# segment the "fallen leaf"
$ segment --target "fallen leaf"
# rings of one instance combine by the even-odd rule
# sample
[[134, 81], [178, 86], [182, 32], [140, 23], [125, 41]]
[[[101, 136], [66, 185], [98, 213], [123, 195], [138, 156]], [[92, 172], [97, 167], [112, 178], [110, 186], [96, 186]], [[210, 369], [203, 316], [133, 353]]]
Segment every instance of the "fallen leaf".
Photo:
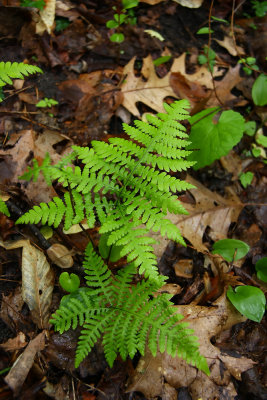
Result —
[[55, 16], [56, 0], [46, 0], [44, 9], [39, 11], [39, 18], [36, 24], [36, 33], [40, 35], [41, 35], [46, 31], [50, 34], [52, 30], [54, 24]]
[[215, 40], [218, 44], [226, 49], [232, 56], [243, 55], [245, 54], [244, 49], [240, 46], [235, 45], [235, 43], [232, 37], [226, 35], [223, 40], [221, 40], [215, 39]]
[[22, 319], [21, 312], [24, 302], [22, 297], [21, 288], [22, 287], [17, 287], [14, 292], [6, 296], [2, 293], [2, 300], [0, 316], [1, 318], [11, 329], [16, 331], [18, 326]]
[[9, 339], [4, 343], [0, 344], [0, 347], [6, 351], [11, 351], [18, 350], [26, 346], [27, 344], [25, 335], [23, 332], [19, 332], [19, 334], [14, 338]]
[[52, 300], [52, 295], [54, 284], [54, 273], [49, 264], [43, 252], [31, 245], [29, 240], [21, 240], [13, 242], [8, 242], [4, 243], [0, 241], [1, 246], [8, 250], [14, 249], [22, 247], [22, 297], [24, 301], [28, 306], [31, 312], [32, 318], [39, 328], [44, 328], [48, 326], [50, 315], [50, 308]]
[[68, 250], [64, 245], [57, 243], [56, 243], [52, 245], [47, 249], [47, 254], [51, 261], [55, 264], [61, 268], [71, 268], [73, 265], [73, 260], [71, 251]]
[[33, 364], [35, 356], [37, 352], [43, 350], [45, 346], [45, 332], [43, 331], [32, 340], [31, 340], [26, 348], [19, 358], [16, 360], [8, 374], [4, 379], [5, 381], [12, 390], [15, 396], [17, 396], [31, 368]]
[[[121, 87], [123, 95], [123, 100], [122, 105], [131, 112], [134, 116], [141, 116], [135, 104], [141, 102], [158, 112], [163, 112], [163, 102], [165, 98], [169, 96], [177, 98], [187, 98], [193, 107], [196, 101], [200, 101], [205, 96], [205, 92], [202, 86], [212, 90], [212, 83], [210, 73], [205, 66], [198, 68], [196, 72], [192, 74], [187, 74], [185, 62], [186, 56], [184, 52], [181, 56], [175, 59], [169, 72], [163, 78], [159, 78], [156, 73], [152, 58], [150, 55], [143, 60], [143, 65], [141, 71], [141, 76], [135, 76], [134, 69], [135, 57], [124, 67], [123, 74], [128, 76]], [[219, 71], [215, 66], [214, 71], [214, 77], [222, 75], [223, 71]]]
[[[182, 203], [189, 213], [189, 215], [176, 215], [168, 213], [167, 217], [180, 229], [182, 236], [186, 238], [194, 247], [198, 252], [204, 252], [208, 250], [207, 246], [203, 242], [202, 238], [207, 227], [209, 227], [209, 235], [214, 241], [227, 238], [228, 231], [231, 223], [236, 222], [243, 207], [243, 205], [237, 197], [232, 193], [230, 193], [229, 198], [225, 198], [216, 193], [209, 190], [203, 185], [188, 175], [185, 180], [197, 187], [189, 191], [194, 200], [194, 204]], [[153, 246], [157, 257], [161, 257], [170, 240], [161, 237], [158, 232], [151, 234], [158, 243]]]
[[188, 387], [193, 400], [204, 399], [226, 398], [230, 400], [234, 400], [237, 393], [232, 381], [231, 376], [238, 380], [241, 380], [241, 373], [253, 367], [255, 363], [250, 359], [243, 357], [237, 358], [222, 354], [219, 348], [218, 348], [211, 343], [210, 339], [225, 330], [238, 323], [246, 320], [246, 318], [236, 311], [232, 305], [227, 301], [225, 293], [224, 293], [211, 307], [184, 305], [186, 306], [176, 306], [178, 312], [185, 315], [185, 320], [195, 332], [199, 339], [200, 351], [207, 359], [211, 373], [210, 377], [199, 371], [178, 357], [174, 358], [166, 354], [160, 354], [159, 352], [155, 358], [148, 352], [140, 360], [129, 385], [127, 391], [137, 391], [141, 392], [148, 398], [153, 398], [157, 396], [162, 396], [164, 388], [164, 382], [175, 388]]

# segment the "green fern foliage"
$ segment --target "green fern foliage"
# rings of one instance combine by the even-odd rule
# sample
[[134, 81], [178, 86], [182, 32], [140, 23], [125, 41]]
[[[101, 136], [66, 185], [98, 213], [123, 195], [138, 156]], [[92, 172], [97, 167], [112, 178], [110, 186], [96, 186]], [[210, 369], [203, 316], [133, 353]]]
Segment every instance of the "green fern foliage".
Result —
[[[56, 227], [64, 220], [65, 230], [86, 218], [89, 226], [93, 227], [97, 220], [101, 223], [100, 234], [109, 234], [108, 245], [123, 246], [121, 254], [127, 257], [127, 261], [133, 263], [146, 278], [159, 279], [156, 257], [152, 245], [156, 242], [147, 236], [149, 231], [158, 232], [163, 236], [185, 245], [179, 230], [167, 217], [168, 212], [178, 214], [188, 214], [178, 199], [177, 193], [192, 188], [191, 184], [177, 178], [173, 174], [187, 169], [195, 163], [185, 159], [191, 152], [185, 149], [190, 143], [185, 127], [179, 122], [188, 117], [187, 109], [189, 105], [188, 101], [182, 100], [164, 106], [167, 113], [160, 113], [156, 116], [147, 116], [148, 122], [136, 121], [134, 128], [124, 123], [124, 129], [131, 140], [117, 137], [110, 139], [108, 143], [97, 141], [91, 142], [91, 148], [73, 146], [73, 152], [62, 160], [59, 164], [52, 166], [47, 155], [42, 165], [38, 166], [37, 162], [21, 177], [25, 179], [35, 178], [42, 171], [47, 182], [58, 181], [66, 191], [62, 199], [54, 199], [47, 205], [43, 203], [35, 207], [19, 219], [16, 223], [47, 223]], [[76, 160], [77, 166], [71, 165]]]
[[9, 217], [10, 215], [10, 213], [7, 206], [5, 202], [0, 198], [0, 213], [1, 213]]
[[0, 87], [4, 86], [7, 84], [12, 84], [12, 82], [10, 78], [23, 79], [24, 79], [24, 75], [27, 76], [31, 74], [40, 73], [44, 72], [38, 67], [33, 65], [15, 62], [14, 63], [8, 62], [2, 62], [4, 61], [0, 62]]
[[183, 317], [177, 313], [169, 300], [171, 296], [167, 294], [154, 295], [161, 285], [151, 280], [144, 280], [135, 286], [131, 285], [133, 277], [136, 273], [135, 265], [130, 264], [118, 272], [117, 276], [113, 277], [101, 258], [94, 251], [91, 243], [86, 247], [84, 264], [85, 276], [87, 283], [87, 288], [81, 288], [67, 296], [63, 297], [59, 308], [53, 316], [50, 322], [55, 325], [55, 329], [62, 333], [71, 327], [75, 329], [80, 324], [83, 328], [78, 343], [75, 362], [77, 368], [90, 351], [98, 339], [103, 336], [104, 351], [108, 363], [111, 367], [118, 354], [125, 360], [128, 355], [133, 358], [137, 352], [144, 354], [147, 343], [154, 357], [158, 351], [162, 352], [167, 351], [170, 355], [183, 357], [187, 361], [209, 374], [206, 359], [199, 354], [197, 339], [187, 327], [186, 323], [180, 322]]

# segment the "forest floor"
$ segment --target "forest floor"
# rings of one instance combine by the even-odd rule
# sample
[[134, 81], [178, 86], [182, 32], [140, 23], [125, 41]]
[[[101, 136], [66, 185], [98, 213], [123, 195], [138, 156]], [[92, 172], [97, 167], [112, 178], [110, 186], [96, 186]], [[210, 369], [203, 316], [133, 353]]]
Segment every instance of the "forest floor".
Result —
[[[36, 8], [22, 7], [19, 0], [1, 0], [0, 5], [0, 61], [22, 62], [39, 66], [44, 72], [21, 79], [13, 79], [13, 85], [4, 86], [0, 106], [0, 183], [1, 197], [9, 206], [11, 217], [0, 214], [0, 399], [111, 400], [139, 400], [152, 399], [175, 400], [267, 400], [267, 333], [266, 316], [259, 323], [239, 313], [226, 297], [227, 288], [247, 285], [259, 289], [266, 295], [267, 286], [255, 269], [256, 263], [267, 256], [266, 161], [266, 143], [267, 111], [266, 104], [256, 106], [252, 96], [252, 86], [260, 73], [266, 73], [267, 25], [266, 4], [261, 16], [256, 6], [267, 2], [223, 0], [206, 1], [198, 8], [188, 8], [170, 0], [145, 0], [132, 9], [136, 24], [125, 23], [118, 28], [107, 28], [106, 24], [121, 7], [121, 1], [105, 0], [57, 0], [54, 13], [52, 0], [45, 0], [52, 16], [45, 16]], [[123, 361], [118, 357], [113, 367], [108, 367], [101, 344], [97, 344], [77, 370], [73, 367], [79, 329], [59, 334], [33, 310], [25, 299], [25, 292], [34, 286], [33, 297], [50, 314], [57, 309], [64, 292], [57, 283], [60, 273], [65, 270], [82, 275], [82, 255], [88, 240], [83, 231], [67, 235], [61, 226], [48, 238], [39, 225], [31, 230], [15, 223], [18, 216], [37, 203], [50, 201], [58, 192], [59, 186], [47, 186], [43, 177], [34, 182], [18, 180], [35, 158], [40, 165], [48, 152], [54, 163], [70, 151], [72, 145], [89, 146], [92, 140], [106, 141], [111, 137], [124, 135], [122, 123], [132, 124], [135, 119], [144, 119], [146, 113], [163, 112], [163, 100], [169, 104], [176, 99], [187, 99], [190, 103], [190, 114], [194, 115], [206, 109], [216, 107], [218, 111], [211, 126], [220, 123], [219, 114], [231, 110], [243, 117], [247, 127], [227, 153], [219, 153], [227, 138], [216, 131], [213, 138], [203, 135], [208, 155], [217, 151], [218, 156], [185, 174], [175, 174], [194, 184], [196, 188], [181, 193], [180, 199], [190, 215], [174, 219], [187, 243], [187, 248], [164, 239], [156, 248], [160, 273], [169, 277], [165, 290], [173, 295], [172, 301], [191, 323], [199, 339], [201, 351], [215, 360], [210, 365], [211, 373], [209, 377], [175, 358], [162, 354], [152, 357], [150, 353]], [[250, 248], [243, 257], [230, 262], [212, 253], [213, 244], [225, 238], [237, 239], [246, 243]], [[25, 271], [33, 261], [26, 260], [28, 254], [30, 260], [43, 256], [52, 278], [41, 287], [38, 278], [27, 278]], [[61, 265], [47, 256], [47, 247], [61, 245], [64, 252]], [[117, 43], [109, 40], [114, 33], [124, 34], [124, 41]], [[257, 297], [246, 307], [258, 314]], [[42, 108], [37, 103], [44, 98], [56, 100]], [[199, 29], [210, 27], [210, 33], [198, 34]], [[98, 241], [99, 235], [96, 227], [90, 234]], [[266, 277], [266, 257], [261, 276]], [[231, 134], [232, 127], [230, 122], [224, 130]], [[43, 296], [44, 287], [52, 296]], [[206, 65], [213, 60], [213, 71]], [[115, 270], [120, 266], [113, 263], [110, 267]]]

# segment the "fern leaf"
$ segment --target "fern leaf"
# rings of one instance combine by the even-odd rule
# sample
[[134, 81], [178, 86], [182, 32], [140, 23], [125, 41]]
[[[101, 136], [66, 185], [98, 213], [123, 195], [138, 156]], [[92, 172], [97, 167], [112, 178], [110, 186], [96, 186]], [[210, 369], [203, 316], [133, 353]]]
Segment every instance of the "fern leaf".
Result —
[[41, 73], [43, 72], [39, 67], [27, 64], [14, 62], [15, 63], [7, 62], [2, 62], [4, 61], [0, 62], [0, 87], [4, 86], [7, 84], [12, 84], [12, 80], [9, 78], [24, 79], [24, 75], [27, 76], [31, 74], [37, 73]]
[[10, 215], [10, 213], [6, 204], [1, 198], [0, 196], [0, 213], [1, 213], [9, 217]]

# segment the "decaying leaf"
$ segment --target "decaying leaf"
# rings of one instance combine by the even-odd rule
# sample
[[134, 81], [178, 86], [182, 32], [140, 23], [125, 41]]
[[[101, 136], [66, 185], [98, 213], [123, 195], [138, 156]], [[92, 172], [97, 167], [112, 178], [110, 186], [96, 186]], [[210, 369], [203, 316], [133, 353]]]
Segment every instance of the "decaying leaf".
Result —
[[[216, 193], [209, 190], [203, 185], [188, 175], [186, 180], [195, 186], [197, 188], [189, 190], [194, 199], [194, 204], [185, 203], [183, 204], [189, 213], [189, 215], [178, 215], [168, 214], [168, 218], [179, 227], [182, 236], [189, 240], [192, 245], [200, 252], [207, 251], [207, 247], [202, 240], [206, 228], [209, 227], [209, 235], [214, 241], [226, 238], [230, 224], [237, 221], [239, 214], [243, 207], [242, 203], [232, 193], [230, 198], [225, 198]], [[158, 244], [154, 246], [157, 256], [161, 257], [169, 241], [161, 238]], [[157, 241], [160, 237], [158, 233], [153, 234], [153, 236]]]
[[155, 358], [148, 352], [141, 358], [134, 374], [128, 387], [128, 391], [140, 391], [148, 398], [154, 398], [157, 396], [161, 396], [165, 389], [164, 382], [175, 388], [188, 387], [193, 400], [201, 399], [217, 399], [226, 398], [230, 400], [234, 400], [236, 393], [231, 377], [232, 375], [236, 380], [241, 380], [241, 373], [252, 367], [255, 363], [250, 359], [243, 357], [237, 358], [225, 355], [215, 346], [211, 343], [210, 339], [225, 330], [240, 322], [244, 321], [246, 318], [239, 314], [228, 301], [225, 293], [210, 307], [184, 305], [186, 306], [177, 306], [177, 311], [185, 316], [185, 320], [195, 332], [199, 339], [200, 351], [207, 359], [211, 373], [210, 377], [199, 371], [194, 367], [187, 364], [178, 357], [174, 358], [166, 354], [158, 354]]
[[25, 334], [23, 332], [19, 332], [19, 333], [15, 338], [11, 338], [9, 339], [4, 343], [0, 344], [0, 347], [6, 351], [11, 351], [18, 350], [26, 346], [27, 345], [26, 338]]
[[[163, 112], [163, 100], [169, 96], [176, 98], [186, 98], [190, 101], [191, 105], [208, 95], [201, 86], [205, 86], [208, 90], [212, 88], [212, 83], [210, 73], [205, 66], [200, 67], [195, 73], [187, 75], [185, 61], [186, 55], [184, 52], [180, 57], [176, 58], [173, 63], [169, 73], [162, 78], [159, 78], [156, 73], [152, 58], [150, 55], [143, 60], [143, 65], [141, 71], [142, 76], [136, 77], [134, 70], [135, 57], [124, 67], [123, 74], [128, 76], [121, 87], [124, 98], [122, 105], [126, 108], [135, 116], [140, 116], [139, 112], [136, 106], [136, 102], [141, 102], [158, 112]], [[214, 67], [214, 76], [220, 76], [223, 72]]]
[[55, 16], [56, 0], [46, 0], [44, 9], [39, 12], [39, 19], [36, 25], [36, 33], [41, 35], [42, 34], [46, 31], [50, 34], [52, 30], [54, 24]]
[[48, 256], [52, 262], [61, 268], [71, 268], [73, 265], [73, 259], [71, 253], [64, 245], [57, 243], [55, 243], [48, 248], [47, 253]]
[[238, 46], [236, 46], [232, 37], [226, 35], [223, 40], [221, 40], [215, 39], [215, 40], [218, 44], [226, 49], [232, 56], [243, 55], [245, 54], [244, 50], [242, 47]]
[[37, 352], [43, 350], [45, 346], [45, 333], [44, 331], [39, 334], [32, 340], [31, 340], [26, 348], [19, 358], [16, 361], [13, 365], [7, 376], [5, 377], [5, 381], [12, 390], [15, 396], [18, 394], [32, 366], [34, 361], [35, 356]]
[[9, 250], [22, 247], [22, 296], [24, 301], [28, 306], [31, 312], [32, 318], [39, 328], [43, 328], [47, 327], [50, 316], [49, 310], [52, 302], [52, 295], [54, 284], [54, 273], [49, 264], [43, 252], [32, 246], [28, 240], [20, 240], [16, 242], [8, 242], [4, 243], [0, 240], [0, 245], [6, 249]]

